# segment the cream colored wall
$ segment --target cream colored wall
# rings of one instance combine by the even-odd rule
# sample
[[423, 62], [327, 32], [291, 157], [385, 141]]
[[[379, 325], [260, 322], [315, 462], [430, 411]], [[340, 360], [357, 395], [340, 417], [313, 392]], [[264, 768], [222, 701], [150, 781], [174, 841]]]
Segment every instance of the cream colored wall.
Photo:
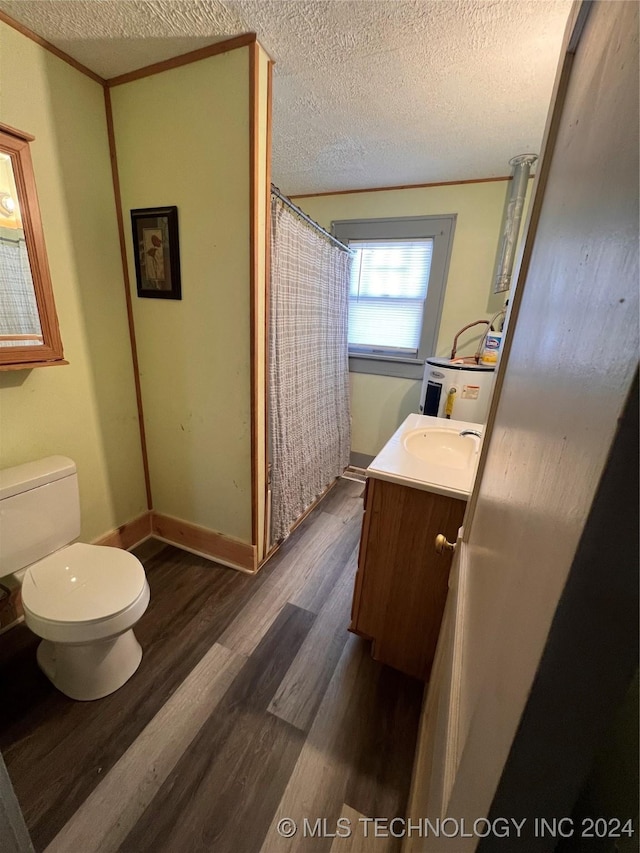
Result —
[[[453, 246], [437, 345], [437, 356], [449, 355], [453, 338], [458, 329], [475, 319], [488, 319], [503, 307], [505, 294], [492, 295], [492, 279], [501, 231], [507, 187], [507, 181], [492, 181], [481, 183], [345, 194], [294, 199], [304, 211], [326, 228], [330, 228], [332, 220], [457, 214]], [[352, 451], [375, 456], [408, 413], [418, 411], [420, 382], [358, 373], [351, 373]], [[458, 354], [473, 354], [478, 344], [483, 328], [478, 327], [460, 338]]]
[[140, 299], [136, 295], [131, 239], [127, 244], [154, 510], [251, 543], [249, 203], [249, 48], [245, 47], [113, 88], [111, 93], [123, 208], [127, 229], [130, 209], [170, 205], [178, 207], [183, 300]]
[[146, 503], [133, 378], [110, 165], [102, 87], [0, 21], [0, 121], [36, 135], [31, 147], [51, 275], [67, 365], [0, 373], [0, 467], [6, 467], [54, 454], [68, 455], [78, 464], [82, 517], [82, 538], [88, 542], [145, 511]]
[[419, 408], [420, 383], [414, 380], [359, 373], [350, 373], [352, 433], [352, 452], [373, 456], [377, 454], [406, 417], [413, 412], [417, 413]]

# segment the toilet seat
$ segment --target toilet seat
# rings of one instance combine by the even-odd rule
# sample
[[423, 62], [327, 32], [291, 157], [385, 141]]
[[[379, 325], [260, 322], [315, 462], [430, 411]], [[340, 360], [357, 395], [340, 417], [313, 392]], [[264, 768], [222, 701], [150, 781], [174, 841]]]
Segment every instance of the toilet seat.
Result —
[[135, 556], [121, 549], [76, 543], [58, 551], [31, 565], [25, 573], [22, 585], [22, 599], [26, 623], [33, 632], [44, 639], [65, 643], [84, 643], [111, 637], [130, 628], [146, 610], [149, 600], [149, 590], [143, 566]]

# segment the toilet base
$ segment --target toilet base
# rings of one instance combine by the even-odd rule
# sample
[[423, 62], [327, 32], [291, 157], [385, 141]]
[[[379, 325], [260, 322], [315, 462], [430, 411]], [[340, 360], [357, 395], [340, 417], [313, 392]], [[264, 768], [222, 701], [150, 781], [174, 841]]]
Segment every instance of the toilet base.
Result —
[[108, 639], [81, 644], [62, 643], [42, 640], [37, 650], [37, 660], [40, 668], [58, 690], [74, 700], [89, 701], [101, 698], [114, 692], [126, 683], [139, 667], [142, 657], [142, 649], [136, 638], [132, 629]]

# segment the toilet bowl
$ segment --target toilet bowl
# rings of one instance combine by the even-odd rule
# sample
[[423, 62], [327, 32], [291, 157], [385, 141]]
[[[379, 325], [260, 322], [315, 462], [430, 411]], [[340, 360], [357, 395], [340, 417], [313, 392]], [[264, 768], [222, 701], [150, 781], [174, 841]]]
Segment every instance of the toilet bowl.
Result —
[[78, 478], [75, 463], [67, 457], [55, 456], [0, 471], [0, 576], [10, 575], [21, 583], [25, 623], [41, 640], [37, 652], [37, 662], [43, 672], [60, 691], [77, 701], [99, 699], [117, 690], [134, 674], [141, 662], [142, 650], [132, 630], [148, 606], [150, 594], [143, 566], [135, 556], [121, 549], [74, 542], [80, 534], [80, 512]]
[[76, 543], [64, 548], [28, 567], [23, 577], [22, 595], [25, 623], [42, 640], [37, 651], [38, 664], [44, 673], [61, 692], [76, 700], [92, 700], [104, 697], [121, 687], [136, 671], [142, 659], [142, 651], [132, 629], [147, 608], [149, 600], [149, 589], [142, 564], [131, 553], [114, 548]]

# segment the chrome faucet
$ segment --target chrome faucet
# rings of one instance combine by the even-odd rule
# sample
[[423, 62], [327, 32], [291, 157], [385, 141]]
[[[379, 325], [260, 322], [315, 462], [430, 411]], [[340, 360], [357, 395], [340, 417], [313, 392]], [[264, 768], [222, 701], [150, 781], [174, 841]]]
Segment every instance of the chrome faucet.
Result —
[[458, 434], [461, 436], [467, 436], [467, 435], [476, 437], [481, 440], [481, 433], [475, 430], [471, 429], [464, 429]]

